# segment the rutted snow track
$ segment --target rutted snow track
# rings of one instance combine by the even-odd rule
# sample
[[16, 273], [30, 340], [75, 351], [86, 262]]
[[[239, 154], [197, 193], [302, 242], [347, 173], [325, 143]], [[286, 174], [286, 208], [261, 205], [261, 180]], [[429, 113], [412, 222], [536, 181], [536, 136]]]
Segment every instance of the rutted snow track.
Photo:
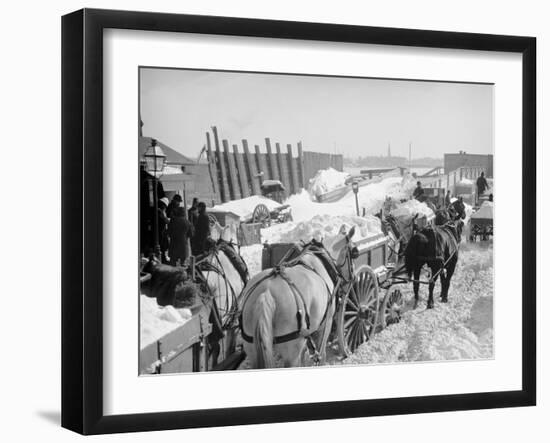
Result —
[[[365, 364], [397, 362], [489, 358], [493, 358], [493, 247], [467, 244], [462, 243], [458, 265], [452, 280], [449, 295], [449, 303], [443, 304], [436, 297], [435, 309], [426, 310], [427, 287], [421, 287], [421, 302], [416, 310], [412, 310], [413, 297], [412, 285], [400, 285], [407, 302], [407, 309], [400, 322], [389, 326], [357, 349], [354, 355], [343, 361], [344, 364], [360, 363]], [[440, 286], [438, 282], [435, 289], [435, 297], [439, 296]]]

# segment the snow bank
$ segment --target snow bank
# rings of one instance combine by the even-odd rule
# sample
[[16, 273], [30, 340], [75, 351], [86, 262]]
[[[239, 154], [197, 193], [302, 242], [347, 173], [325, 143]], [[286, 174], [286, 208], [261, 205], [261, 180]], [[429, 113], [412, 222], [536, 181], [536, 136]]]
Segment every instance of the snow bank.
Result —
[[474, 185], [474, 181], [470, 179], [464, 178], [463, 178], [456, 184], [458, 185], [462, 185], [466, 186], [470, 185]]
[[338, 171], [332, 168], [321, 170], [319, 170], [311, 180], [310, 178], [308, 189], [311, 194], [316, 196], [330, 191], [345, 185], [346, 180], [350, 175], [349, 173]]
[[258, 204], [265, 204], [269, 211], [271, 211], [281, 206], [278, 202], [263, 196], [254, 195], [246, 198], [230, 201], [229, 202], [217, 205], [211, 208], [212, 211], [227, 211], [232, 212], [240, 217], [242, 221], [252, 218], [253, 211]]
[[406, 309], [400, 322], [392, 325], [375, 335], [373, 339], [363, 345], [343, 363], [386, 363], [416, 361], [493, 358], [493, 248], [482, 249], [478, 246], [469, 246], [461, 249], [458, 266], [452, 280], [449, 295], [449, 303], [445, 304], [439, 302], [438, 298], [440, 287], [438, 283], [435, 292], [435, 309], [425, 310], [427, 294], [426, 289], [420, 291], [421, 303], [416, 310], [412, 309], [413, 297], [411, 285], [400, 285], [406, 301]]
[[254, 276], [261, 271], [262, 262], [261, 264], [262, 256], [263, 244], [255, 244], [248, 246], [244, 246], [240, 248], [240, 254], [246, 264], [248, 268], [250, 277]]
[[142, 293], [140, 296], [140, 345], [141, 349], [154, 342], [183, 324], [192, 316], [191, 312], [188, 308], [177, 309], [170, 305], [163, 307], [158, 305], [155, 298], [148, 297]]
[[397, 208], [392, 210], [391, 213], [393, 216], [399, 219], [406, 219], [410, 220], [414, 215], [419, 214], [419, 216], [425, 216], [429, 219], [434, 217], [434, 213], [432, 209], [427, 206], [426, 204], [415, 199], [412, 199], [398, 205]]
[[262, 230], [262, 242], [274, 243], [281, 242], [288, 242], [290, 243], [315, 239], [321, 241], [325, 239], [329, 239], [337, 235], [342, 225], [345, 225], [347, 230], [351, 229], [352, 225], [356, 227], [356, 231], [352, 240], [357, 241], [382, 233], [380, 221], [377, 217], [371, 216], [362, 217], [339, 215], [331, 215], [323, 214], [321, 215], [316, 215], [309, 220], [298, 222], [292, 222], [273, 226]]

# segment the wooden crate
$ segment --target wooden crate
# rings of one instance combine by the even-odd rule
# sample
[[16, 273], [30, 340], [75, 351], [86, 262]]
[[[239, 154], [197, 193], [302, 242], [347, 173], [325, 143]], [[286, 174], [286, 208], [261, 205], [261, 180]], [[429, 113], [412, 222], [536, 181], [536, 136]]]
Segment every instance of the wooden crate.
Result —
[[238, 234], [238, 242], [240, 246], [247, 246], [261, 243], [261, 231], [262, 223], [243, 223], [239, 225]]
[[264, 244], [264, 247], [262, 251], [262, 270], [270, 268], [277, 266], [286, 253], [293, 247], [294, 247], [295, 243], [276, 243], [274, 244]]

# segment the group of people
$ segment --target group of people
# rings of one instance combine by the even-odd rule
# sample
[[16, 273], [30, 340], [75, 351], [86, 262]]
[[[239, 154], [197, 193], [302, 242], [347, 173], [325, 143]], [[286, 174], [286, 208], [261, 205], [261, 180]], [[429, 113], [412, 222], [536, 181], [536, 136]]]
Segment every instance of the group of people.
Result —
[[186, 213], [182, 202], [182, 198], [179, 194], [175, 194], [170, 202], [165, 196], [159, 200], [157, 213], [159, 237], [162, 261], [170, 264], [174, 266], [180, 264], [182, 266], [191, 253], [196, 256], [204, 252], [210, 235], [210, 224], [205, 202], [199, 202], [197, 198], [194, 198], [191, 206]]

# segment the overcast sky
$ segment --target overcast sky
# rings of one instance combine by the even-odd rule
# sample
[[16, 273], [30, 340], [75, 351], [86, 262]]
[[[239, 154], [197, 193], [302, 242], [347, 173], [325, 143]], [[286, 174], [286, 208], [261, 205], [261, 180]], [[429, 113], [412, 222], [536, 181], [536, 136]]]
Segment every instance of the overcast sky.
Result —
[[392, 154], [408, 157], [408, 146], [411, 141], [413, 158], [428, 156], [441, 158], [444, 152], [493, 153], [493, 85], [483, 85], [325, 77], [197, 71], [141, 68], [141, 111], [144, 135], [153, 137], [186, 155], [195, 158], [206, 141], [205, 133], [212, 126], [217, 126], [220, 137], [239, 145], [244, 137], [252, 147], [255, 143], [263, 147], [265, 136], [283, 145], [302, 141], [305, 150], [342, 153], [346, 156], [386, 155], [389, 142]]

